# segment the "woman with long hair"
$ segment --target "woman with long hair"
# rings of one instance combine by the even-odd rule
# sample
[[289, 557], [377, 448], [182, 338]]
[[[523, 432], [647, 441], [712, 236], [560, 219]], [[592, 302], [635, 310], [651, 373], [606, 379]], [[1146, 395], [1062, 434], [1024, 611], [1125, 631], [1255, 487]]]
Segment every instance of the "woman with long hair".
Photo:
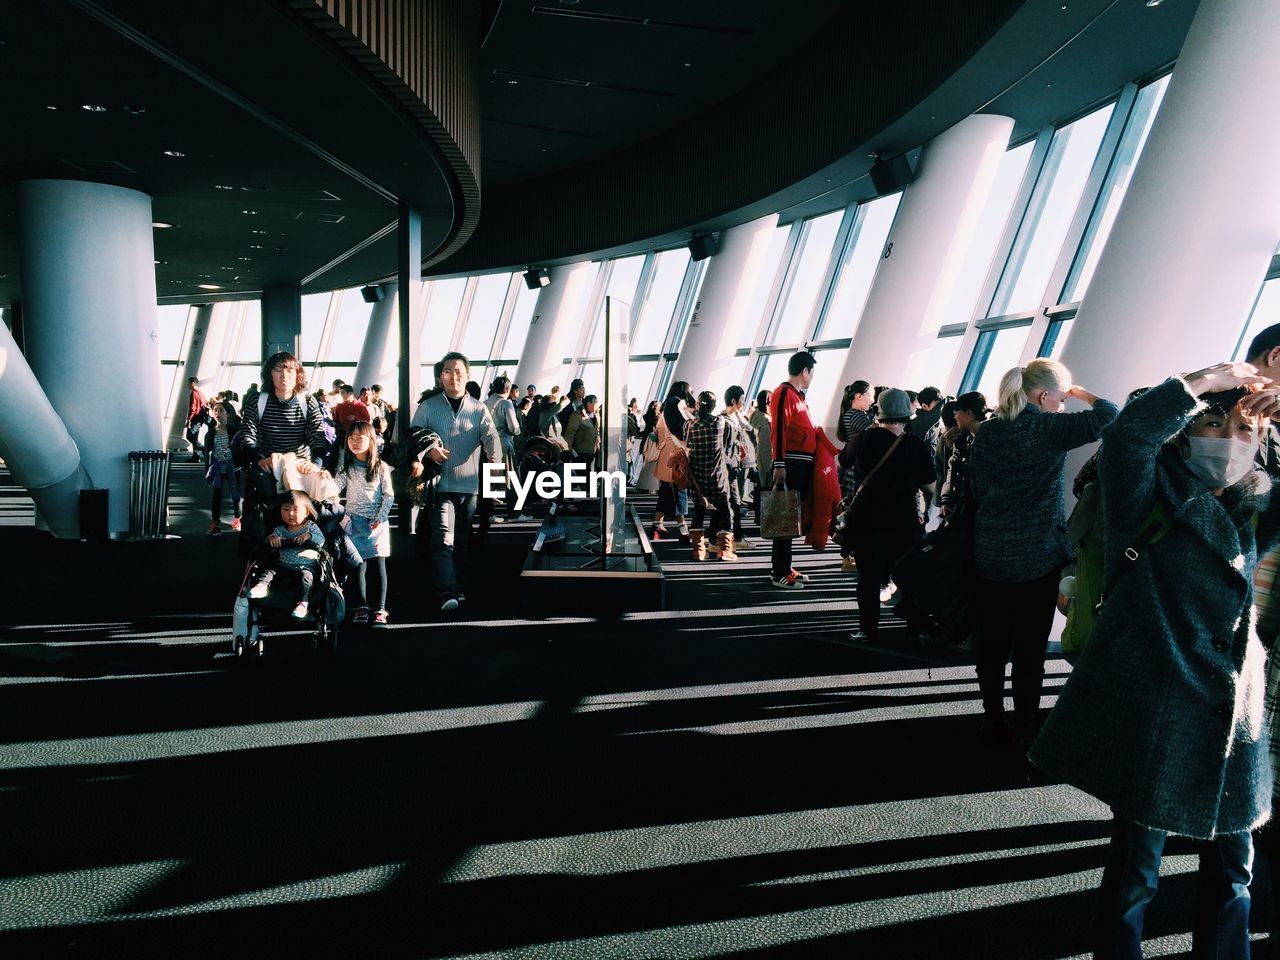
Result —
[[674, 514], [679, 524], [679, 538], [683, 543], [691, 540], [687, 519], [687, 491], [674, 487], [670, 459], [678, 450], [685, 450], [685, 436], [687, 424], [693, 417], [692, 408], [694, 401], [689, 385], [685, 380], [673, 383], [661, 408], [661, 414], [657, 422], [657, 434], [659, 446], [659, 456], [655, 472], [659, 483], [659, 494], [650, 538], [655, 541], [666, 538], [665, 517]]
[[[976, 661], [984, 713], [983, 730], [989, 737], [1030, 743], [1038, 727], [1045, 654], [1056, 605], [1061, 570], [1073, 555], [1066, 531], [1064, 496], [1064, 464], [1068, 451], [1095, 441], [1119, 412], [1115, 405], [1073, 384], [1069, 370], [1054, 360], [1042, 358], [1008, 371], [1000, 382], [997, 414], [977, 429], [969, 459], [970, 478], [977, 505], [974, 530], [974, 548], [978, 588], [979, 626]], [[1014, 726], [1011, 730], [1004, 717], [1004, 674], [1012, 651]], [[1085, 412], [1063, 413], [1066, 399], [1077, 399], [1092, 408]]]
[[706, 559], [708, 549], [703, 527], [706, 512], [710, 507], [711, 517], [709, 533], [716, 541], [715, 551], [721, 561], [737, 560], [730, 510], [731, 491], [725, 451], [723, 425], [715, 413], [717, 402], [716, 395], [710, 391], [699, 393], [696, 418], [687, 426], [686, 436], [688, 444], [692, 492], [695, 502], [693, 529], [691, 533], [695, 559]]
[[[845, 387], [841, 405], [841, 415], [837, 427], [837, 438], [845, 444], [846, 448], [864, 431], [872, 427], [873, 421], [868, 413], [873, 401], [871, 384], [864, 380], [857, 380]], [[841, 493], [846, 502], [851, 498], [856, 487], [852, 458], [849, 468], [842, 470], [840, 476]], [[841, 546], [842, 572], [855, 572], [857, 567], [852, 555], [852, 546]]]

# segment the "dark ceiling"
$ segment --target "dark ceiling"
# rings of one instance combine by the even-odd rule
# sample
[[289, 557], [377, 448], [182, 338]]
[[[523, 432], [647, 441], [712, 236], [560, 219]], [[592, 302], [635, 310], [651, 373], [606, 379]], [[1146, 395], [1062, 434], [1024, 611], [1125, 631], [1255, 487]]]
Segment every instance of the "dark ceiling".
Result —
[[[659, 0], [501, 0], [488, 0], [489, 28], [482, 53], [482, 211], [474, 241], [432, 271], [437, 276], [663, 246], [779, 209], [798, 215], [868, 197], [869, 151], [909, 151], [977, 109], [1012, 114], [1020, 136], [1113, 92], [1125, 81], [1176, 58], [1197, 0], [1169, 0], [1152, 9], [1142, 0], [977, 0], [941, 5], [929, 0], [862, 6], [831, 0], [705, 0], [696, 4]], [[195, 284], [217, 283], [226, 297], [253, 296], [265, 283], [307, 280], [304, 293], [356, 285], [394, 273], [396, 199], [404, 197], [425, 210], [424, 251], [443, 246], [456, 226], [457, 202], [433, 148], [404, 113], [303, 28], [285, 0], [47, 0], [39, 4], [0, 4], [0, 122], [8, 135], [0, 159], [0, 303], [20, 299], [12, 184], [32, 176], [93, 180], [133, 187], [154, 196], [154, 218], [179, 226], [156, 231], [157, 293], [178, 302], [212, 298]], [[582, 185], [595, 187], [585, 203], [573, 197]]]

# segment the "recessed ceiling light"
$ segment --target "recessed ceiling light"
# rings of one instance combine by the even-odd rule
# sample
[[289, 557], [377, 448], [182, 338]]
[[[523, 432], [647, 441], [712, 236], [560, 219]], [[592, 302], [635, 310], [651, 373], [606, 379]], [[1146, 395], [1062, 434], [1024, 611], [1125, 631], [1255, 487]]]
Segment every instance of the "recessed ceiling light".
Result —
[[160, 229], [168, 229], [173, 228], [177, 225], [171, 223], [163, 222], [159, 222], [157, 221], [152, 224], [153, 228]]
[[197, 284], [197, 288], [208, 290], [216, 290], [221, 289], [221, 285], [203, 283], [201, 284]]
[[163, 150], [164, 155], [171, 157], [177, 158], [181, 158], [186, 156], [185, 152], [174, 150]]
[[249, 244], [250, 249], [260, 250], [263, 249], [263, 245], [259, 244]]
[[246, 185], [241, 187], [242, 191], [247, 192], [268, 192], [269, 188], [264, 186], [256, 185]]
[[98, 113], [108, 111], [105, 106], [90, 104], [83, 104], [82, 109], [86, 111]]
[[1164, 0], [1147, 0], [1146, 7], [1158, 7]]
[[258, 212], [255, 210], [245, 209], [241, 212], [246, 215], [257, 215]]
[[236, 268], [232, 266], [223, 266], [219, 268], [224, 271], [234, 271]]
[[57, 111], [59, 107], [52, 105], [48, 105], [47, 104], [46, 109], [50, 111]]
[[251, 232], [252, 234], [261, 235], [266, 235], [267, 231], [259, 229], [252, 229]]
[[211, 275], [205, 274], [199, 274], [198, 277], [204, 279], [211, 279]]
[[251, 262], [253, 258], [247, 257], [238, 257], [237, 259], [243, 262]]
[[507, 81], [509, 85], [518, 85], [518, 80], [514, 79], [510, 79]]
[[216, 184], [215, 189], [230, 191], [234, 189], [234, 187], [230, 185]]
[[146, 108], [144, 107], [124, 106], [122, 109], [126, 112], [132, 115], [140, 115], [146, 113]]
[[155, 265], [166, 265], [168, 261], [159, 260], [157, 259], [153, 261]]
[[689, 62], [684, 62], [684, 67], [688, 68], [692, 66], [693, 65]]

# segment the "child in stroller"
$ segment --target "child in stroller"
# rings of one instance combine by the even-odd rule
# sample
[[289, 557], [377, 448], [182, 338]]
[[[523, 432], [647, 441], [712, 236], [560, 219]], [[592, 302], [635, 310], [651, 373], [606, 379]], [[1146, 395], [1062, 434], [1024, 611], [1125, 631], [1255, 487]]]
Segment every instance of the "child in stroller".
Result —
[[248, 650], [260, 656], [264, 652], [260, 629], [268, 612], [291, 610], [293, 620], [314, 623], [315, 630], [311, 645], [317, 651], [324, 647], [330, 655], [336, 652], [338, 629], [346, 614], [341, 584], [358, 558], [342, 527], [343, 508], [330, 502], [315, 502], [299, 490], [283, 494], [278, 507], [281, 524], [252, 553], [233, 613], [232, 652], [238, 657]]

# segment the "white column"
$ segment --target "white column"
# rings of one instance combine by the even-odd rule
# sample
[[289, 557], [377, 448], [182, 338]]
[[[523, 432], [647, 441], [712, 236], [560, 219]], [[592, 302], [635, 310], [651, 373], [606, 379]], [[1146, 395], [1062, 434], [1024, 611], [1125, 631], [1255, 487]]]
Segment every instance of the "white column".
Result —
[[743, 358], [734, 356], [739, 346], [740, 330], [731, 320], [741, 318], [758, 286], [760, 272], [764, 267], [778, 215], [771, 214], [722, 232], [719, 251], [708, 263], [699, 296], [690, 320], [671, 381], [688, 381], [697, 391], [707, 387], [719, 390], [722, 383], [727, 389], [744, 371]]
[[373, 303], [354, 379], [356, 388], [371, 386], [376, 383], [383, 385], [395, 374], [395, 365], [388, 362], [388, 356], [393, 339], [391, 335], [397, 318], [397, 294], [398, 284], [393, 282], [381, 285], [385, 299]]
[[526, 343], [514, 379], [520, 385], [535, 384], [540, 392], [548, 392], [552, 386], [560, 382], [563, 359], [572, 352], [574, 338], [583, 314], [585, 298], [589, 295], [593, 273], [588, 262], [579, 262], [570, 265], [548, 268], [550, 283], [539, 291]]
[[1201, 0], [1169, 86], [1078, 315], [1064, 332], [1069, 336], [1061, 357], [1077, 381], [1092, 391], [1120, 403], [1131, 389], [1229, 358], [1267, 271], [1280, 231], [1280, 125], [1276, 118], [1275, 91], [1280, 88], [1280, 4], [1255, 0]]
[[236, 317], [241, 305], [233, 302], [198, 305], [192, 323], [192, 334], [174, 403], [167, 442], [171, 449], [186, 449], [183, 437], [190, 394], [188, 382], [191, 377], [196, 377], [201, 391], [208, 395], [217, 387], [228, 339], [233, 335]]
[[147, 195], [127, 188], [75, 181], [33, 180], [17, 184], [20, 251], [27, 360], [80, 451], [81, 461], [95, 487], [109, 489], [109, 528], [113, 532], [129, 530], [129, 451], [159, 449], [161, 442], [161, 408], [151, 200]]
[[829, 409], [821, 422], [830, 427], [838, 422], [843, 386], [857, 379], [904, 388], [919, 389], [916, 372], [935, 340], [944, 308], [952, 295], [974, 230], [990, 193], [1013, 126], [1011, 118], [973, 114], [929, 142], [921, 153], [916, 179], [906, 189], [886, 242], [887, 255], [880, 263]]

